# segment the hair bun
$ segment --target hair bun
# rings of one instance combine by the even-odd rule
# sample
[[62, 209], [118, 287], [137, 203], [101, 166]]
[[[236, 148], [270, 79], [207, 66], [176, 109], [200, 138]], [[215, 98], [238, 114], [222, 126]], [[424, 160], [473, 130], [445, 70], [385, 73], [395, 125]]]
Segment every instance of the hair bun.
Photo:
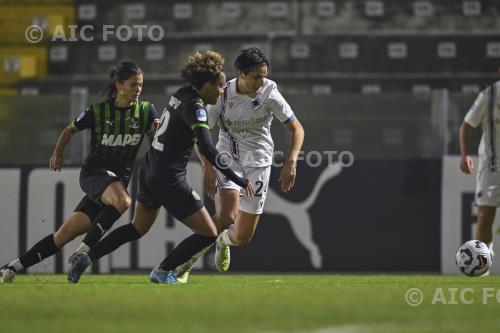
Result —
[[119, 73], [119, 69], [118, 66], [113, 66], [109, 72], [110, 79], [113, 80], [114, 80], [118, 73]]

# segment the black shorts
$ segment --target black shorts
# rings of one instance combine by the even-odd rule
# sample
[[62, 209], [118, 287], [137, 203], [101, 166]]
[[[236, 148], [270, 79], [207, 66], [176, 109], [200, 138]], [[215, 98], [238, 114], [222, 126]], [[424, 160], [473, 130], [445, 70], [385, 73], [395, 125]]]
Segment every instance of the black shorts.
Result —
[[99, 204], [86, 195], [82, 199], [74, 210], [74, 212], [81, 212], [87, 215], [92, 222], [95, 218], [100, 212], [104, 207], [103, 205]]
[[90, 198], [98, 203], [101, 203], [101, 195], [109, 185], [111, 183], [114, 181], [121, 181], [125, 188], [126, 189], [130, 180], [130, 175], [125, 175], [116, 173], [101, 166], [89, 165], [84, 165], [81, 170], [79, 179], [81, 188], [86, 194]]
[[158, 177], [154, 178], [148, 177], [142, 166], [139, 171], [139, 191], [136, 199], [148, 209], [157, 209], [162, 206], [179, 221], [181, 221], [204, 207], [200, 197], [189, 185], [186, 180], [167, 181], [160, 181]]

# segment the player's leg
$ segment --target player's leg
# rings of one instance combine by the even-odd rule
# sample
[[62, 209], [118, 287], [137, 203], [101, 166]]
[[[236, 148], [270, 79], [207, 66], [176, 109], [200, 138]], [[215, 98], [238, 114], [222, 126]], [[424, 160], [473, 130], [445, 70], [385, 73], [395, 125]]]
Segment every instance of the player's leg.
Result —
[[474, 232], [475, 233], [474, 238], [482, 241], [487, 244], [491, 251], [493, 250], [493, 225], [495, 217], [496, 209], [500, 204], [500, 176], [498, 173], [492, 172], [480, 161], [478, 168], [476, 183], [476, 190], [475, 203], [478, 208], [478, 213], [476, 226]]
[[100, 241], [90, 250], [88, 254], [91, 261], [95, 261], [119, 248], [123, 244], [134, 241], [140, 238], [148, 232], [155, 221], [159, 213], [159, 208], [148, 208], [138, 201], [136, 201], [134, 216], [132, 222], [115, 229]]
[[121, 181], [116, 180], [109, 184], [101, 195], [101, 201], [104, 207], [100, 213], [96, 217], [90, 230], [87, 234], [76, 252], [79, 253], [84, 252], [88, 252], [112, 226], [131, 205], [132, 200], [125, 187]]
[[[68, 281], [71, 283], [77, 283], [80, 277], [91, 262], [88, 256], [89, 251], [113, 225], [115, 221], [119, 219], [122, 214], [131, 205], [131, 199], [123, 183], [114, 177], [111, 182], [105, 178], [106, 176], [97, 175], [93, 178], [94, 183], [104, 178], [107, 184], [101, 196], [101, 201], [104, 206], [92, 222], [92, 226], [85, 236], [82, 242], [68, 260], [69, 267], [68, 274]], [[98, 184], [92, 188], [99, 188]]]
[[112, 252], [124, 244], [138, 239], [149, 231], [159, 213], [159, 208], [154, 208], [150, 209], [146, 207], [138, 201], [137, 202], [132, 223], [124, 225], [114, 230], [108, 235], [96, 244], [88, 253], [84, 252], [75, 254], [73, 260], [75, 264], [71, 266], [68, 272], [68, 281], [71, 283], [77, 283], [89, 265], [103, 256]]
[[2, 282], [6, 283], [13, 282], [16, 274], [30, 267], [55, 254], [68, 242], [87, 231], [91, 227], [90, 219], [84, 214], [80, 212], [72, 214], [62, 226], [55, 233], [47, 235], [21, 256], [8, 264], [2, 270]]
[[240, 210], [238, 215], [233, 224], [219, 235], [216, 241], [215, 266], [219, 272], [225, 272], [229, 269], [230, 261], [230, 253], [229, 246], [240, 246], [248, 244], [251, 240], [255, 232], [260, 216], [259, 214], [250, 213]]
[[[237, 185], [233, 183], [234, 184], [226, 184], [227, 188], [221, 189], [219, 188], [215, 196], [215, 205], [216, 213], [212, 218], [217, 228], [217, 232], [220, 233], [231, 225], [234, 221], [239, 211], [239, 203], [240, 197]], [[211, 243], [187, 261], [176, 268], [175, 271], [178, 282], [183, 283], [187, 283], [188, 277], [196, 261], [206, 253], [209, 251], [213, 243]], [[229, 262], [230, 258], [230, 248], [225, 246], [222, 260]]]
[[219, 189], [215, 196], [215, 209], [216, 211], [213, 219], [219, 233], [228, 228], [232, 224], [233, 224], [239, 212], [240, 200], [240, 193], [239, 189], [231, 188], [225, 188], [223, 189]]
[[[218, 191], [215, 199], [216, 207], [216, 222], [219, 234], [226, 232], [234, 227], [234, 223], [238, 217], [240, 212], [239, 210], [240, 206], [240, 191], [233, 188], [226, 188]], [[219, 242], [216, 242], [216, 256], [215, 264], [218, 271], [223, 272], [227, 271], [229, 269], [230, 261], [230, 248], [228, 245], [224, 245]]]
[[91, 264], [92, 260], [96, 260], [101, 257], [113, 251], [123, 244], [137, 239], [146, 233], [150, 228], [158, 215], [161, 204], [153, 198], [152, 194], [145, 179], [145, 173], [141, 167], [138, 174], [139, 180], [139, 189], [132, 223], [118, 228], [111, 233], [106, 238], [99, 242], [88, 252], [79, 252], [74, 255], [74, 262], [68, 272], [68, 281], [71, 283], [77, 283], [87, 267]]
[[482, 241], [489, 246], [491, 246], [493, 239], [493, 234], [492, 232], [494, 220], [495, 219], [496, 207], [494, 206], [478, 206], [478, 216], [475, 231], [475, 238]]
[[224, 245], [236, 246], [240, 246], [248, 244], [252, 239], [256, 229], [258, 223], [260, 218], [259, 214], [248, 213], [240, 210], [240, 211], [233, 225], [222, 233], [219, 242]]
[[174, 249], [158, 266], [154, 268], [150, 275], [150, 281], [158, 283], [177, 283], [174, 271], [178, 266], [185, 263], [198, 253], [214, 242], [217, 236], [217, 229], [199, 196], [187, 183], [183, 183], [170, 190], [172, 193], [166, 195], [162, 200], [166, 209], [181, 222], [191, 229], [194, 233], [186, 238], [177, 245]]
[[162, 262], [159, 266], [162, 270], [169, 271], [173, 270], [178, 266], [182, 264], [199, 252], [214, 242], [217, 236], [217, 230], [206, 208], [202, 207], [198, 211], [183, 219], [181, 222], [190, 228], [194, 233], [186, 238], [177, 245], [174, 249]]
[[269, 167], [257, 168], [245, 167], [245, 173], [254, 185], [255, 191], [255, 197], [242, 196], [240, 200], [239, 211], [233, 225], [219, 234], [216, 244], [215, 263], [217, 269], [221, 272], [226, 272], [229, 268], [230, 263], [229, 246], [240, 246], [249, 243], [254, 235], [257, 224], [262, 213], [267, 195], [267, 190], [270, 174], [270, 165]]
[[3, 268], [1, 273], [3, 282], [13, 282], [16, 273], [28, 268], [55, 254], [66, 244], [78, 236], [88, 231], [91, 226], [91, 218], [98, 214], [100, 207], [89, 198], [85, 196], [80, 202], [73, 213], [69, 216], [60, 228], [54, 233], [48, 235], [37, 243], [24, 254], [7, 265]]

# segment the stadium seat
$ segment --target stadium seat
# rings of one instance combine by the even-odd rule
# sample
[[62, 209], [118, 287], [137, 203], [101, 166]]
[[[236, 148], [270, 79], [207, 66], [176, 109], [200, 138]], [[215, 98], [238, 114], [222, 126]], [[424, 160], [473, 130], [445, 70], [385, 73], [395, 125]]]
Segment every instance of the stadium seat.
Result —
[[0, 49], [0, 64], [3, 64], [0, 68], [0, 83], [7, 84], [11, 84], [22, 78], [38, 78], [45, 77], [47, 73], [47, 51], [45, 47], [4, 47]]
[[0, 40], [5, 41], [25, 42], [25, 32], [27, 28], [32, 25], [39, 25], [49, 37], [53, 34], [57, 26], [67, 26], [76, 23], [73, 5], [69, 4], [32, 5], [28, 4], [22, 5], [2, 4], [0, 7]]

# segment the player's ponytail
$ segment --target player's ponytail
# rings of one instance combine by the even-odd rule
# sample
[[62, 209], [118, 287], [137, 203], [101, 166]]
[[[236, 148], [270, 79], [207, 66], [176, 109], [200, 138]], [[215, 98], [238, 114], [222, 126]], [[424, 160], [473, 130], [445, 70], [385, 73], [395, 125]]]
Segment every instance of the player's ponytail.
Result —
[[118, 65], [111, 68], [109, 72], [110, 81], [106, 87], [100, 92], [101, 97], [102, 96], [106, 95], [108, 100], [111, 100], [115, 98], [117, 93], [116, 84], [117, 81], [124, 81], [130, 78], [131, 76], [136, 75], [143, 74], [142, 70], [133, 62], [123, 62]]

